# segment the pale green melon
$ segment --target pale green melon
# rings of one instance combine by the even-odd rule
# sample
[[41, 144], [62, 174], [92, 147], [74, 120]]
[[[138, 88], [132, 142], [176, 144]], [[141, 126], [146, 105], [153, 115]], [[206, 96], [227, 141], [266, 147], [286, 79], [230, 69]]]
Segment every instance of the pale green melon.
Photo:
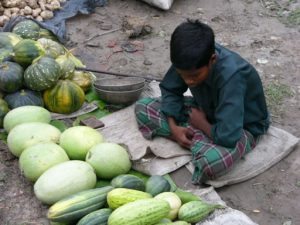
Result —
[[19, 165], [21, 170], [25, 177], [31, 181], [35, 181], [48, 169], [55, 165], [69, 160], [67, 155], [63, 148], [56, 144], [51, 142], [44, 143], [39, 143], [29, 147], [24, 150], [21, 155], [19, 161]]
[[42, 107], [29, 105], [27, 106], [22, 106], [14, 109], [8, 112], [4, 118], [3, 125], [4, 129], [8, 132], [16, 126], [16, 125], [27, 122], [38, 122], [49, 123], [51, 119], [51, 115], [49, 111]]
[[51, 142], [58, 143], [61, 133], [57, 128], [51, 125], [46, 123], [36, 122], [30, 122], [28, 123], [23, 123], [16, 126], [9, 132], [7, 139], [7, 143], [8, 147], [12, 154], [18, 157], [20, 156], [24, 149], [41, 142]]
[[177, 218], [178, 212], [182, 204], [180, 199], [175, 193], [171, 192], [164, 192], [159, 194], [154, 197], [156, 199], [160, 199], [165, 201], [169, 203], [171, 209], [167, 217], [168, 218], [171, 220], [175, 220], [173, 219]]
[[63, 132], [60, 138], [60, 145], [67, 153], [71, 160], [72, 159], [85, 160], [86, 155], [89, 149], [95, 145], [99, 143], [103, 142], [103, 138], [101, 134], [96, 130], [90, 127], [84, 126], [77, 126], [69, 128]]
[[34, 185], [34, 192], [37, 198], [44, 203], [51, 205], [65, 197], [79, 192], [85, 190], [91, 189], [95, 187], [96, 183], [96, 175], [92, 167], [87, 163], [83, 161], [75, 160], [65, 162], [61, 163], [54, 166], [49, 169], [40, 176]]
[[121, 174], [126, 174], [130, 170], [131, 166], [131, 162], [128, 154], [126, 150], [121, 146], [117, 144], [113, 143], [100, 143], [91, 148], [88, 153], [86, 157], [86, 161], [94, 168], [98, 177], [106, 179], [111, 179]]

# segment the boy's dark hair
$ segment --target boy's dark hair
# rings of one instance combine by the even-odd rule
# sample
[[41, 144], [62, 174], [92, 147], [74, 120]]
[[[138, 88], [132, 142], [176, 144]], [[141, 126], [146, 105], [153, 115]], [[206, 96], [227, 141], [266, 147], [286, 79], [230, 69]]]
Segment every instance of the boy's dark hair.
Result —
[[171, 37], [170, 52], [171, 61], [174, 66], [179, 69], [185, 70], [196, 69], [208, 65], [209, 61], [211, 57], [215, 52], [215, 39], [213, 30], [207, 25], [203, 23], [198, 20], [192, 20], [188, 19], [187, 21], [182, 23], [176, 28]]

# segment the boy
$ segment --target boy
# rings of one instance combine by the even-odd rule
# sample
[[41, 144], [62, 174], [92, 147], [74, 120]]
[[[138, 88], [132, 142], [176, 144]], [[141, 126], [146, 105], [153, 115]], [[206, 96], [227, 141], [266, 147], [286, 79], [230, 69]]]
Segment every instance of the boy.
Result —
[[[242, 157], [254, 148], [256, 138], [266, 132], [269, 126], [269, 119], [262, 84], [257, 71], [245, 60], [235, 53], [215, 43], [213, 30], [209, 26], [198, 21], [188, 20], [177, 27], [171, 36], [170, 52], [172, 65], [160, 84], [161, 99], [144, 98], [137, 102], [135, 110], [139, 128], [145, 138], [150, 139], [157, 135], [164, 136], [176, 141], [182, 146], [191, 150], [192, 154], [192, 161], [195, 167], [193, 178], [193, 183], [202, 183], [209, 179], [213, 179], [225, 173]], [[183, 94], [189, 88], [193, 97], [184, 97]]]

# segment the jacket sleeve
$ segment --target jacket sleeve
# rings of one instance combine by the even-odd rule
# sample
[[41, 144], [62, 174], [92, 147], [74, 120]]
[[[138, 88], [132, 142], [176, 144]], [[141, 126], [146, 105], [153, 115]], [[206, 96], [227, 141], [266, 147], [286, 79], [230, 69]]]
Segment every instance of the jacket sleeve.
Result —
[[212, 125], [211, 133], [214, 143], [222, 146], [231, 148], [235, 147], [237, 143], [240, 139], [242, 135], [243, 128], [244, 112], [244, 99], [246, 88], [246, 80], [240, 74], [235, 74], [220, 88], [218, 96], [218, 104], [215, 111], [215, 115], [216, 123]]
[[171, 66], [160, 85], [162, 101], [162, 106], [161, 110], [165, 115], [174, 117], [176, 121], [180, 122], [185, 120], [186, 119], [184, 115], [184, 99], [183, 94], [187, 89], [188, 88], [184, 81], [176, 71], [175, 67]]

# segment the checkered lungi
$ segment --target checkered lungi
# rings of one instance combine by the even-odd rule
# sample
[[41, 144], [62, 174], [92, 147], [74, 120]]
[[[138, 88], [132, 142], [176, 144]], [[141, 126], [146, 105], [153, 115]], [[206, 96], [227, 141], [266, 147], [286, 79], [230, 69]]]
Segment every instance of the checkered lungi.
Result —
[[[187, 122], [178, 124], [192, 130], [194, 134], [191, 147], [192, 157], [192, 161], [195, 167], [192, 179], [194, 183], [201, 183], [215, 178], [225, 173], [240, 159], [247, 153], [251, 151], [255, 146], [255, 139], [248, 131], [244, 130], [241, 138], [236, 145], [235, 148], [228, 148], [217, 145], [201, 131], [192, 127]], [[160, 136], [169, 137], [171, 134], [166, 116], [160, 111], [161, 103], [161, 98], [143, 98], [136, 103], [135, 112], [139, 129], [146, 139], [151, 139], [156, 136]], [[185, 103], [184, 101], [186, 116], [194, 104], [193, 98], [189, 97], [185, 97]]]

